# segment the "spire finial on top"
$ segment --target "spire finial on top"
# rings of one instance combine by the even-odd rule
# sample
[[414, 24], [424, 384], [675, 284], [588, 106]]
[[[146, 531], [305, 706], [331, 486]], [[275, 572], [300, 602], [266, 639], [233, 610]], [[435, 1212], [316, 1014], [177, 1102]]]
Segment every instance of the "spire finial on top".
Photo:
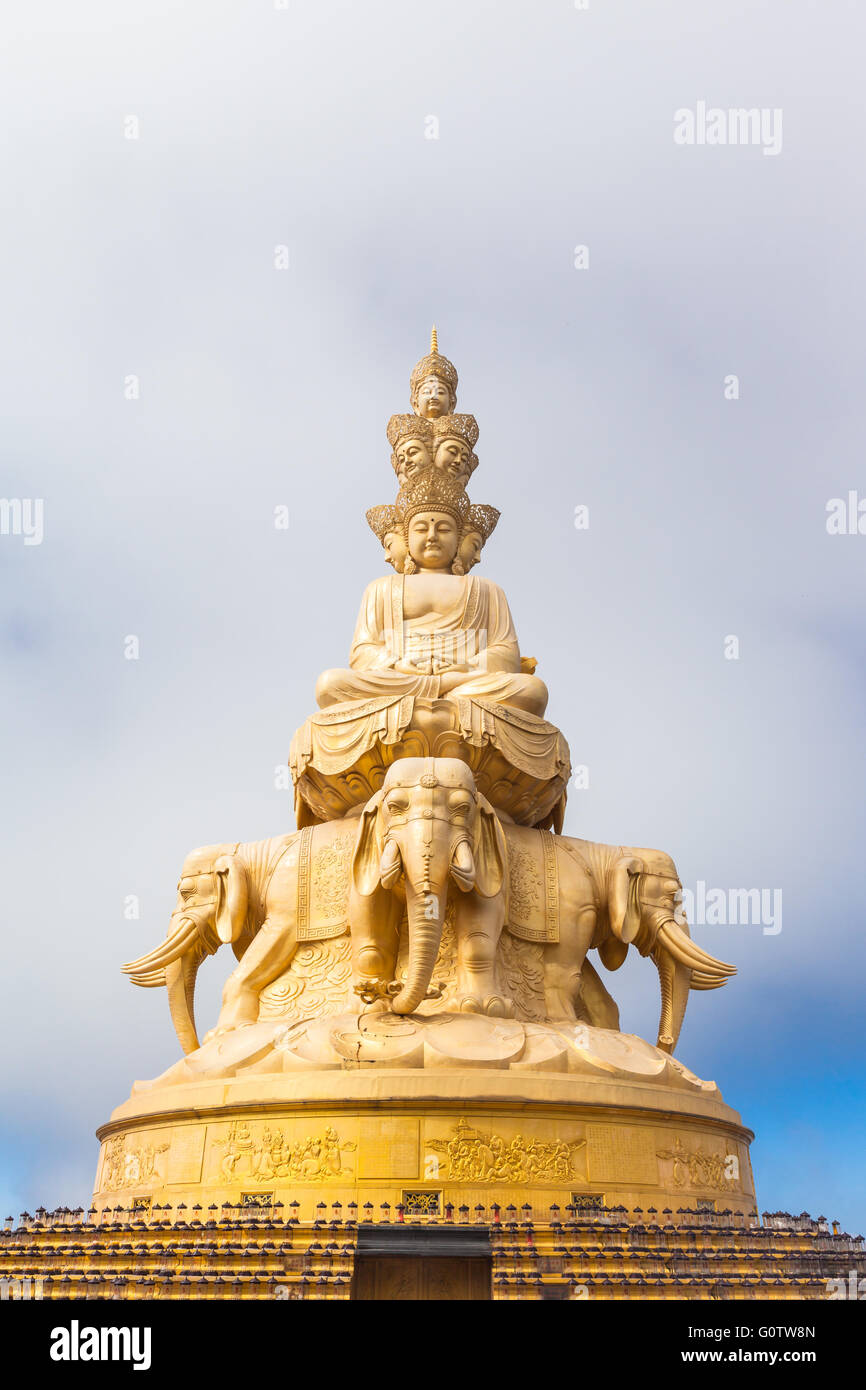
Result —
[[434, 323], [431, 330], [431, 337], [430, 352], [431, 354], [438, 353], [438, 339], [436, 327]]

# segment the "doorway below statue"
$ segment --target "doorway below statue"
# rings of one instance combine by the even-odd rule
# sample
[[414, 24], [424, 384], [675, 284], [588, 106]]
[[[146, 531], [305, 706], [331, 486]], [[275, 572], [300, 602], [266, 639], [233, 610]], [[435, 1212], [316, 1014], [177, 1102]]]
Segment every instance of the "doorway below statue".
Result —
[[492, 1257], [487, 1229], [400, 1226], [359, 1228], [351, 1295], [352, 1300], [373, 1301], [485, 1301], [492, 1298]]

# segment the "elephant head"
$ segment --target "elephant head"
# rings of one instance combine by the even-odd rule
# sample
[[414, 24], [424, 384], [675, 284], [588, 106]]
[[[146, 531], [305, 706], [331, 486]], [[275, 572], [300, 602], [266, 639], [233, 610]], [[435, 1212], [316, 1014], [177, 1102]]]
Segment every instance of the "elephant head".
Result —
[[634, 944], [642, 955], [650, 955], [658, 969], [661, 995], [661, 1008], [657, 1044], [660, 1049], [672, 1053], [680, 1032], [690, 989], [717, 989], [736, 973], [736, 968], [707, 954], [691, 939], [681, 908], [682, 887], [673, 861], [666, 853], [652, 850], [619, 849], [611, 866], [607, 901], [610, 935], [598, 946], [601, 959], [610, 970], [622, 964], [630, 944]]
[[488, 899], [503, 891], [507, 862], [507, 848], [499, 819], [487, 799], [477, 790], [471, 770], [462, 760], [450, 758], [402, 758], [390, 766], [382, 787], [363, 810], [353, 861], [353, 886], [355, 893], [368, 898], [381, 888], [405, 893], [408, 914], [409, 952], [406, 984], [392, 996], [393, 1011], [410, 1014], [426, 996], [439, 950], [450, 882], [464, 893], [474, 892]]
[[186, 857], [178, 886], [178, 895], [166, 939], [159, 947], [121, 968], [135, 984], [145, 987], [166, 986], [172, 1019], [180, 1042], [187, 1054], [199, 1047], [194, 1018], [194, 990], [198, 969], [205, 956], [214, 954], [222, 943], [231, 943], [239, 957], [246, 942], [249, 898], [248, 875], [236, 843], [199, 848]]

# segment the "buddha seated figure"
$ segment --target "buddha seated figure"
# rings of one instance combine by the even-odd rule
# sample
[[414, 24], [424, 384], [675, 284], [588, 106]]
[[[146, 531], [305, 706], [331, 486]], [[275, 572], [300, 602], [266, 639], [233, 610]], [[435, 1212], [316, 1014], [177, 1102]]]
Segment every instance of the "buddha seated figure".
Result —
[[489, 580], [467, 576], [459, 555], [471, 507], [464, 491], [430, 468], [410, 490], [401, 492], [395, 512], [402, 522], [408, 556], [402, 575], [379, 578], [369, 585], [363, 598], [351, 650], [349, 668], [324, 671], [317, 682], [316, 698], [320, 708], [372, 697], [418, 696], [428, 699], [475, 696], [543, 716], [549, 695], [542, 680], [521, 670], [521, 659], [511, 614], [503, 591]]
[[470, 504], [461, 486], [437, 468], [430, 468], [398, 496], [397, 506], [374, 508], [368, 516], [398, 574], [377, 579], [365, 591], [351, 649], [349, 668], [324, 671], [316, 685], [319, 710], [296, 732], [290, 756], [299, 824], [350, 814], [377, 789], [386, 768], [397, 756], [454, 755], [468, 761], [482, 790], [503, 813], [526, 825], [561, 817], [569, 771], [568, 748], [559, 730], [543, 719], [549, 693], [543, 681], [533, 674], [534, 661], [523, 661], [504, 592], [493, 582], [467, 574], [499, 516], [495, 509]]

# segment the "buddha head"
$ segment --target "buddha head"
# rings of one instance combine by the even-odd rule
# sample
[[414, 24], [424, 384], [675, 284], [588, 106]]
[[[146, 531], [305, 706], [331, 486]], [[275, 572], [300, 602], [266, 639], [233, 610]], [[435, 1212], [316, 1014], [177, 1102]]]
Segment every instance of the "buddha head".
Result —
[[449, 572], [462, 577], [479, 561], [482, 549], [497, 523], [500, 514], [496, 508], [485, 504], [471, 504], [462, 486], [431, 466], [413, 483], [401, 489], [395, 504], [372, 507], [366, 514], [368, 523], [383, 545], [388, 563], [399, 573]]
[[465, 531], [460, 541], [457, 553], [457, 559], [464, 575], [480, 561], [483, 542], [480, 532], [474, 529]]
[[452, 412], [455, 408], [458, 378], [456, 369], [448, 359], [439, 354], [435, 325], [432, 331], [430, 352], [415, 365], [410, 378], [410, 398], [413, 411], [417, 416], [430, 420], [437, 419]]
[[403, 573], [404, 565], [408, 552], [405, 538], [402, 532], [398, 530], [390, 530], [384, 535], [383, 542], [387, 563], [391, 565], [397, 573]]
[[470, 507], [469, 500], [463, 488], [433, 468], [424, 472], [417, 482], [401, 490], [394, 510], [401, 523], [408, 553], [403, 572], [432, 571], [451, 572], [456, 561], [458, 549]]
[[419, 477], [423, 470], [431, 466], [433, 460], [434, 440], [430, 421], [413, 414], [392, 415], [385, 432], [392, 447], [392, 463], [401, 487], [405, 487]]
[[460, 542], [460, 531], [458, 523], [452, 515], [446, 512], [421, 511], [414, 514], [407, 526], [406, 542], [409, 556], [415, 570], [428, 572], [433, 571], [451, 572], [456, 559]]
[[472, 504], [468, 510], [455, 560], [452, 565], [452, 571], [456, 574], [465, 574], [480, 561], [482, 548], [497, 524], [500, 514], [497, 509], [486, 504]]
[[477, 423], [472, 415], [450, 414], [436, 420], [433, 425], [434, 465], [448, 476], [465, 486], [478, 463], [477, 457], [473, 451], [479, 433]]
[[408, 553], [404, 530], [393, 505], [381, 505], [370, 509], [366, 513], [368, 523], [382, 544], [387, 562], [394, 568], [397, 573], [402, 573]]

